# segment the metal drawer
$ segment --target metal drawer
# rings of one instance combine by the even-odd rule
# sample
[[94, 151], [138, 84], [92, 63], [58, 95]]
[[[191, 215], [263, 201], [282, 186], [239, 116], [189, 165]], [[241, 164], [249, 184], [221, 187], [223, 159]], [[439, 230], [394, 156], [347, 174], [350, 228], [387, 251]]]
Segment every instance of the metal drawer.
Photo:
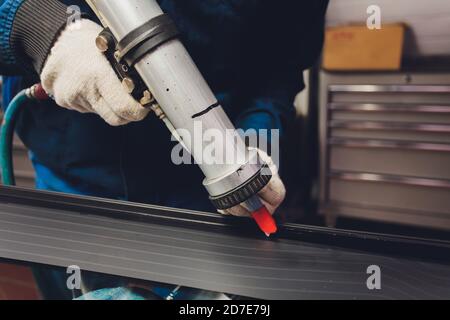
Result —
[[353, 173], [333, 172], [330, 176], [330, 187], [329, 196], [331, 201], [350, 203], [356, 205], [388, 208], [412, 212], [421, 212], [422, 215], [438, 215], [450, 217], [450, 181], [425, 179], [415, 181], [412, 177], [408, 182], [405, 177], [376, 175], [365, 173]]
[[329, 212], [331, 216], [342, 216], [361, 219], [374, 220], [399, 224], [412, 225], [421, 227], [425, 226], [440, 229], [450, 229], [450, 215], [431, 214], [428, 212], [405, 210], [375, 206], [360, 205], [352, 203], [347, 203], [335, 201], [329, 204], [329, 208], [322, 208], [323, 212]]
[[423, 177], [442, 179], [450, 179], [450, 145], [441, 144], [402, 143], [395, 141], [356, 140], [331, 139], [330, 158], [330, 170], [368, 172], [384, 174]]

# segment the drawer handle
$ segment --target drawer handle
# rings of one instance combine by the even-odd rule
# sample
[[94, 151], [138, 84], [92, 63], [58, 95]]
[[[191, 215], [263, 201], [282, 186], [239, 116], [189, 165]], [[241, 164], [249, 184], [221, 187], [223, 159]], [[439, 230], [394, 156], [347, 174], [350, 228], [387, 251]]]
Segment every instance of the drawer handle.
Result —
[[445, 114], [450, 113], [450, 106], [438, 105], [416, 105], [394, 104], [350, 104], [334, 103], [330, 103], [328, 106], [329, 109], [333, 111], [356, 112], [366, 112], [370, 113], [375, 112], [393, 112], [400, 113], [404, 112], [425, 113], [432, 113]]
[[356, 148], [373, 148], [378, 149], [382, 148], [389, 149], [403, 149], [425, 151], [450, 152], [450, 144], [425, 143], [427, 142], [409, 141], [383, 140], [374, 140], [352, 139], [330, 138], [329, 145]]
[[331, 128], [335, 128], [357, 130], [381, 130], [404, 131], [433, 132], [442, 133], [450, 133], [450, 125], [436, 124], [409, 123], [391, 122], [382, 122], [360, 121], [350, 121], [332, 120], [329, 125]]
[[373, 93], [385, 92], [388, 93], [444, 93], [450, 93], [450, 86], [442, 85], [331, 85], [328, 87], [330, 92], [334, 92]]
[[335, 179], [351, 181], [370, 182], [379, 182], [392, 183], [406, 185], [437, 188], [450, 189], [450, 180], [440, 179], [436, 179], [413, 177], [390, 175], [370, 173], [354, 172], [331, 171], [328, 177]]

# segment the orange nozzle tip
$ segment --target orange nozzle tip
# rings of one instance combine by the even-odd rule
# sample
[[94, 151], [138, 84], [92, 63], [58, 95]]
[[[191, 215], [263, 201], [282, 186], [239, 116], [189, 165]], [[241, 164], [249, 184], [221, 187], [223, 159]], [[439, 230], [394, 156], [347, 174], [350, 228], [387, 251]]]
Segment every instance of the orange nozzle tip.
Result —
[[254, 220], [255, 220], [259, 227], [268, 237], [272, 234], [276, 233], [277, 231], [277, 226], [275, 220], [265, 206], [263, 206], [263, 207], [256, 211], [252, 213], [252, 216]]

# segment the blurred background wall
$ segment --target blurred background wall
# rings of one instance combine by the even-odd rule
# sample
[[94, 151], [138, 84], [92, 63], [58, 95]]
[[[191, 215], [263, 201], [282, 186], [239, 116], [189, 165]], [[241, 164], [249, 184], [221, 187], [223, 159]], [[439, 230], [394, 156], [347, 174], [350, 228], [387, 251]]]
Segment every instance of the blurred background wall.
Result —
[[432, 0], [422, 1], [400, 0], [331, 0], [329, 5], [327, 26], [333, 26], [357, 23], [360, 24], [366, 22], [368, 16], [366, 12], [367, 8], [371, 5], [377, 5], [381, 8], [382, 18], [382, 23], [390, 23], [405, 22], [409, 27], [410, 32], [408, 35], [405, 48], [405, 55], [447, 55], [450, 51], [450, 0]]

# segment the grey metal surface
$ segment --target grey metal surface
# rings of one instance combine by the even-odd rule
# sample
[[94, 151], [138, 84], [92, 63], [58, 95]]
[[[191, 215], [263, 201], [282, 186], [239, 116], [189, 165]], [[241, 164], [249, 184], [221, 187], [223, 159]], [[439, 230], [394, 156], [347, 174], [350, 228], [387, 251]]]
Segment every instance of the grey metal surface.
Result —
[[[70, 265], [79, 265], [81, 269], [167, 283], [264, 299], [395, 299], [433, 298], [440, 299], [450, 299], [450, 267], [442, 264], [428, 263], [406, 258], [396, 258], [333, 247], [287, 240], [277, 240], [273, 241], [215, 232], [200, 231], [193, 229], [134, 222], [65, 211], [7, 204], [0, 204], [0, 257], [66, 267]], [[381, 269], [381, 290], [370, 291], [365, 284], [369, 276], [366, 272], [370, 265], [378, 265]]]

